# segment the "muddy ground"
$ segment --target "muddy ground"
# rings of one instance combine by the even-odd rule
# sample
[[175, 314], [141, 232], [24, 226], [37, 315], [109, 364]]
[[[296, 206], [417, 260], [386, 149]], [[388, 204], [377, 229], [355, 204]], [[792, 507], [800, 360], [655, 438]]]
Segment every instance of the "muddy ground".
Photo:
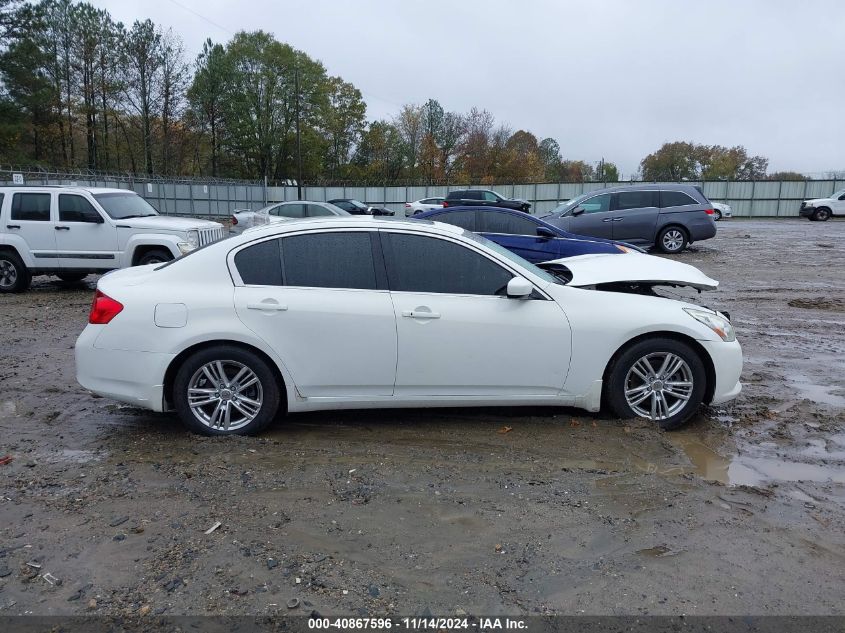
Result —
[[75, 384], [72, 346], [85, 324], [95, 278], [70, 287], [41, 277], [27, 294], [0, 297], [3, 325], [0, 340], [0, 455], [14, 458], [0, 468], [0, 615], [31, 614], [357, 614], [843, 614], [845, 569], [845, 222], [730, 221], [719, 224], [719, 236], [678, 257], [723, 282], [719, 291], [701, 296], [701, 303], [730, 311], [745, 351], [744, 392], [734, 404], [702, 412], [685, 430], [665, 434], [649, 424], [601, 417], [569, 409], [357, 411], [290, 416], [259, 438], [210, 439], [190, 435], [169, 415], [154, 414], [95, 397]]

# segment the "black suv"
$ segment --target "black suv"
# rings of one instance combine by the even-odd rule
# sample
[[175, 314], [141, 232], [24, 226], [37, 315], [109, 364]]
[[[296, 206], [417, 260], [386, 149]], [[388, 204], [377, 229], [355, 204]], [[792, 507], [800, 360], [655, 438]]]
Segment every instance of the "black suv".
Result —
[[502, 207], [527, 212], [531, 209], [531, 204], [524, 200], [512, 199], [508, 199], [493, 191], [489, 190], [456, 190], [448, 193], [442, 207], [463, 206], [474, 206], [481, 205], [491, 207]]

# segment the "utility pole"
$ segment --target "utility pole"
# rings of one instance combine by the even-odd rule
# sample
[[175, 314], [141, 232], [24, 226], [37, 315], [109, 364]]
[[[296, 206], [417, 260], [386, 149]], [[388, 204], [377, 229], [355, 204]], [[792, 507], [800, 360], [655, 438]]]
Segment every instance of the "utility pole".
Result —
[[296, 102], [296, 134], [297, 156], [297, 199], [302, 201], [302, 166], [301, 143], [300, 114], [300, 93], [299, 74], [298, 63], [295, 64], [295, 80]]

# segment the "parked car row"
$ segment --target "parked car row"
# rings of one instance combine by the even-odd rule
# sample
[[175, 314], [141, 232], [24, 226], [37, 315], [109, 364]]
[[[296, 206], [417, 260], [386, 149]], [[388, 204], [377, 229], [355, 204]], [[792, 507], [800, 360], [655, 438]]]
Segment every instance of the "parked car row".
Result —
[[[535, 265], [497, 243], [453, 224], [426, 221], [308, 215], [255, 228], [162, 265], [137, 266], [105, 275], [98, 282], [88, 324], [76, 343], [77, 378], [82, 386], [101, 395], [157, 411], [176, 411], [188, 429], [211, 435], [258, 433], [280, 413], [345, 408], [560, 405], [598, 411], [603, 405], [619, 417], [644, 417], [669, 430], [692, 417], [701, 402], [719, 404], [739, 394], [742, 353], [728, 315], [693, 303], [663, 298], [656, 289], [663, 285], [711, 289], [719, 284], [689, 265], [636, 252], [581, 255]], [[502, 208], [460, 208], [481, 229], [488, 220], [510, 222], [513, 213]]]

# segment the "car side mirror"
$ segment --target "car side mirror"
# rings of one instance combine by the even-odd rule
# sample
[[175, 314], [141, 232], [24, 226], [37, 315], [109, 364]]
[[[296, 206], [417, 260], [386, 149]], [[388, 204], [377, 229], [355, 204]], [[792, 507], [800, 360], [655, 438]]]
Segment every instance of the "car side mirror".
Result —
[[514, 299], [525, 298], [531, 294], [533, 290], [533, 286], [529, 281], [522, 277], [517, 276], [510, 280], [507, 285], [507, 297]]
[[546, 239], [557, 237], [557, 236], [552, 230], [547, 227], [543, 226], [538, 226], [536, 229], [536, 234], [540, 237]]
[[841, 201], [845, 201], [845, 194], [841, 195], [838, 199]]
[[571, 213], [572, 216], [578, 216], [584, 213], [584, 209], [581, 207], [576, 207]]

